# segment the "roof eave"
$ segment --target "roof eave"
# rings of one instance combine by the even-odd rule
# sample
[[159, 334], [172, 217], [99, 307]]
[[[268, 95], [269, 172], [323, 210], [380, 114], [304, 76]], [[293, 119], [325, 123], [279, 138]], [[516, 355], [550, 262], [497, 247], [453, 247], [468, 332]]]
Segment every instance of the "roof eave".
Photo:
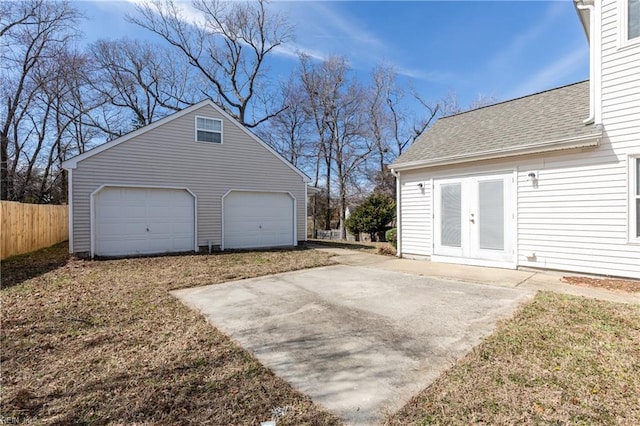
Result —
[[396, 171], [403, 171], [421, 168], [427, 168], [457, 164], [478, 161], [504, 158], [562, 150], [590, 147], [594, 147], [598, 146], [603, 133], [601, 132], [576, 137], [550, 141], [515, 147], [510, 149], [498, 149], [475, 153], [424, 160], [393, 164], [388, 167]]
[[307, 185], [307, 189], [308, 195], [314, 195], [319, 193], [322, 192], [322, 189], [315, 186], [309, 185]]

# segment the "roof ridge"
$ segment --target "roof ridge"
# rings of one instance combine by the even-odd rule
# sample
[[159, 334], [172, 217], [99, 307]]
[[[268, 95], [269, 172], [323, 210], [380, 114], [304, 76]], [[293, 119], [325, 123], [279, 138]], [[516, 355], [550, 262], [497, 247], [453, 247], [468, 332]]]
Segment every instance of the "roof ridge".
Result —
[[522, 99], [530, 97], [539, 95], [544, 93], [562, 89], [572, 86], [584, 83], [589, 81], [588, 79], [584, 80], [549, 89], [543, 90], [529, 94], [514, 98], [502, 101], [472, 109], [441, 117], [440, 120], [453, 117], [487, 108], [492, 107], [499, 105], [516, 101]]

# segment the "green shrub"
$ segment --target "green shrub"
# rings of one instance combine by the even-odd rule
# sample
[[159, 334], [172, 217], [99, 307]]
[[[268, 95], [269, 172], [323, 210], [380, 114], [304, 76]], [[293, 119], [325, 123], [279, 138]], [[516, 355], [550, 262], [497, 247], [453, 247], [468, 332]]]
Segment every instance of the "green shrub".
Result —
[[390, 243], [393, 247], [397, 249], [397, 228], [394, 227], [386, 231], [385, 235], [386, 241]]
[[395, 203], [392, 198], [384, 194], [379, 193], [375, 193], [370, 196], [358, 207], [354, 211], [346, 221], [345, 226], [350, 233], [357, 235], [362, 232], [369, 233], [373, 242], [376, 240], [376, 236], [386, 230], [389, 223], [393, 221], [395, 217]]

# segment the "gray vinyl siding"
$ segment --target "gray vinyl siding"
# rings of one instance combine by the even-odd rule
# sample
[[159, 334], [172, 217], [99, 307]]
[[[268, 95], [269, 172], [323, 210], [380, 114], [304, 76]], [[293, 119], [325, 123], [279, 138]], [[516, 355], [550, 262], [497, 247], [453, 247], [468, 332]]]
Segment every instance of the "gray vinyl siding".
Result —
[[[221, 208], [223, 195], [229, 190], [288, 191], [295, 197], [297, 210], [296, 215], [297, 237], [299, 241], [305, 240], [305, 183], [301, 175], [295, 171], [244, 132], [236, 123], [226, 119], [213, 108], [207, 105], [200, 108], [79, 162], [72, 174], [73, 218], [73, 248], [76, 253], [90, 251], [90, 194], [102, 185], [128, 185], [144, 187], [185, 187], [197, 196], [197, 245], [204, 246], [210, 241], [215, 245], [220, 245], [222, 236]], [[223, 119], [223, 144], [195, 142], [195, 116]]]

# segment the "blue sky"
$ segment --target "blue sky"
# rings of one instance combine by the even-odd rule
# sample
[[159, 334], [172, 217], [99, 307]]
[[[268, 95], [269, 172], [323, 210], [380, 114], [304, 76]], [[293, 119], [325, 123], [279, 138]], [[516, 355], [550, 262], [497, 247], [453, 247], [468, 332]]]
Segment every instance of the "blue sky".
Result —
[[[571, 0], [554, 1], [414, 1], [408, 2], [386, 1], [276, 1], [270, 6], [287, 15], [295, 30], [295, 40], [282, 48], [270, 61], [270, 78], [276, 80], [286, 77], [297, 64], [295, 52], [299, 50], [319, 59], [331, 55], [345, 55], [354, 70], [366, 79], [372, 67], [383, 61], [396, 69], [403, 85], [412, 87], [426, 99], [436, 101], [451, 92], [456, 92], [461, 105], [467, 105], [480, 94], [504, 100], [587, 79], [588, 75], [588, 44]], [[78, 2], [89, 18], [82, 28], [88, 42], [101, 38], [113, 39], [127, 36], [131, 38], [150, 38], [150, 33], [124, 21], [124, 13], [133, 11], [133, 3], [141, 0]]]

